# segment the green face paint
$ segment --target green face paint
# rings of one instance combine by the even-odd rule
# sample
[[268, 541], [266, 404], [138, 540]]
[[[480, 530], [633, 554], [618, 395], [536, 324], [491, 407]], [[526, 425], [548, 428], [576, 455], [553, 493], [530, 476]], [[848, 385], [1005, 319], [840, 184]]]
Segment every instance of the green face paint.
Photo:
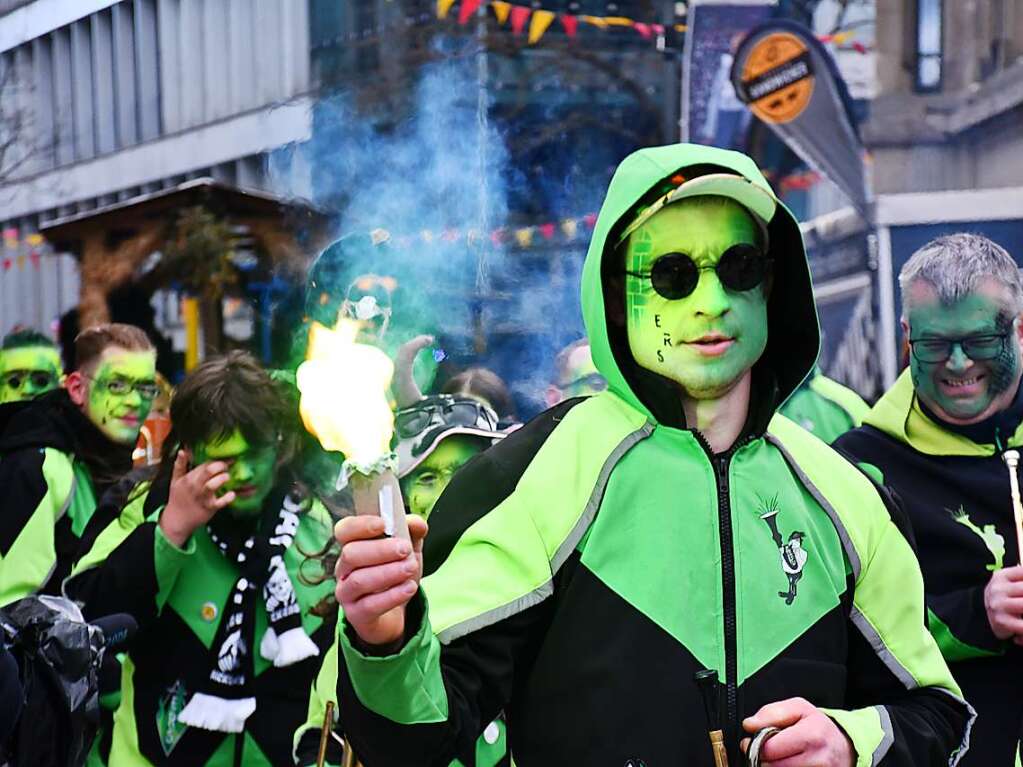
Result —
[[28, 400], [59, 387], [63, 373], [59, 353], [53, 348], [40, 346], [38, 347], [21, 347], [0, 351], [0, 403]]
[[276, 465], [278, 450], [276, 445], [253, 446], [249, 444], [242, 433], [236, 429], [224, 439], [214, 442], [206, 442], [193, 446], [193, 460], [196, 465], [216, 460], [228, 462], [230, 479], [218, 493], [222, 494], [233, 490], [236, 494], [236, 500], [226, 509], [228, 513], [239, 519], [258, 517], [261, 513], [264, 500], [272, 489], [276, 478]]
[[649, 278], [626, 276], [627, 331], [630, 348], [638, 364], [679, 384], [686, 399], [695, 400], [717, 400], [735, 386], [762, 355], [767, 343], [767, 300], [764, 284], [743, 292], [726, 289], [713, 269], [726, 249], [738, 243], [756, 244], [757, 225], [743, 207], [729, 200], [713, 203], [686, 200], [664, 207], [629, 236], [624, 267], [629, 271], [647, 274], [658, 257], [671, 253], [686, 253], [701, 269], [698, 284], [691, 294], [675, 301], [662, 297], [652, 287]]
[[428, 518], [437, 500], [448, 485], [454, 473], [464, 464], [481, 450], [483, 446], [480, 440], [466, 435], [455, 435], [442, 440], [431, 454], [409, 474], [401, 479], [401, 487], [409, 509], [409, 513]]
[[135, 352], [114, 348], [105, 350], [94, 373], [87, 377], [87, 397], [84, 409], [86, 416], [108, 437], [119, 444], [130, 445], [137, 441], [139, 432], [152, 406], [152, 398], [144, 396], [137, 390], [138, 386], [155, 386], [155, 355], [150, 352]]
[[1021, 369], [1021, 352], [1013, 315], [1006, 307], [1006, 297], [1002, 289], [993, 285], [986, 285], [952, 305], [943, 304], [929, 286], [916, 284], [907, 317], [911, 341], [957, 340], [973, 336], [1004, 335], [999, 352], [992, 359], [976, 360], [969, 358], [960, 343], [952, 344], [950, 357], [942, 362], [922, 362], [917, 357], [919, 348], [911, 354], [911, 375], [917, 395], [931, 411], [947, 422], [961, 425], [981, 421], [1005, 407], [1011, 402], [1020, 381]]

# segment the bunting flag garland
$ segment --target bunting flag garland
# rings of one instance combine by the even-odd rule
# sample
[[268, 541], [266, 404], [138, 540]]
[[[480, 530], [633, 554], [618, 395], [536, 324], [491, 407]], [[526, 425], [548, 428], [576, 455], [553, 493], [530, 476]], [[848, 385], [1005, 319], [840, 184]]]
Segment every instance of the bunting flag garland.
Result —
[[9, 254], [5, 253], [0, 262], [0, 270], [4, 273], [8, 272], [16, 267], [18, 271], [23, 271], [27, 263], [37, 270], [40, 268], [42, 259], [41, 249], [45, 242], [45, 238], [37, 232], [31, 232], [24, 235], [15, 227], [8, 227], [1, 231], [3, 251], [14, 251]]
[[[473, 18], [477, 10], [484, 4], [491, 9], [499, 25], [504, 26], [510, 22], [511, 31], [516, 37], [526, 32], [528, 45], [534, 45], [542, 39], [555, 20], [559, 20], [567, 38], [577, 37], [580, 23], [604, 30], [615, 28], [630, 28], [647, 40], [663, 37], [669, 27], [659, 23], [645, 22], [622, 16], [602, 16], [561, 13], [511, 3], [506, 0], [460, 0], [461, 4], [458, 19], [459, 24], [465, 25]], [[858, 41], [850, 41], [856, 30], [846, 29], [819, 36], [820, 41], [838, 46], [848, 44], [848, 48], [863, 55], [870, 50]], [[445, 20], [457, 0], [437, 0], [437, 17]], [[680, 33], [687, 31], [686, 23], [675, 23], [669, 28]]]
[[[500, 227], [489, 232], [488, 238], [494, 246], [512, 245], [525, 249], [535, 246], [539, 242], [553, 242], [560, 235], [560, 241], [566, 243], [576, 241], [582, 232], [594, 229], [597, 213], [591, 213], [583, 216], [545, 222], [537, 225], [522, 227]], [[395, 235], [383, 228], [374, 228], [371, 233], [374, 243], [388, 242], [401, 249], [409, 249], [419, 243], [433, 244], [437, 243], [475, 245], [481, 240], [481, 232], [476, 229], [462, 230], [450, 227], [443, 229], [423, 229], [416, 233]]]

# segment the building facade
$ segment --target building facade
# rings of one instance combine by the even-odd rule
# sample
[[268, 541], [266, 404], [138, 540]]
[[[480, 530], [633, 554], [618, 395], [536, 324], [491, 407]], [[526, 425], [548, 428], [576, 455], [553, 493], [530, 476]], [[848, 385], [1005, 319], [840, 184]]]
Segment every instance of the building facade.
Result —
[[1023, 264], [1023, 2], [1019, 0], [877, 0], [877, 69], [879, 89], [862, 132], [871, 154], [878, 243], [879, 327], [885, 381], [893, 381], [900, 362], [898, 319], [900, 314], [896, 278], [901, 267], [917, 248], [938, 235], [964, 230], [980, 232], [999, 242]]
[[40, 250], [33, 235], [41, 225], [175, 185], [192, 178], [209, 177], [238, 186], [263, 190], [267, 185], [267, 153], [280, 146], [308, 138], [310, 127], [310, 73], [308, 3], [291, 0], [37, 0], [0, 3], [0, 218], [4, 232], [4, 269], [0, 273], [0, 333], [18, 322], [50, 330], [53, 320], [76, 303], [77, 277], [72, 260]]

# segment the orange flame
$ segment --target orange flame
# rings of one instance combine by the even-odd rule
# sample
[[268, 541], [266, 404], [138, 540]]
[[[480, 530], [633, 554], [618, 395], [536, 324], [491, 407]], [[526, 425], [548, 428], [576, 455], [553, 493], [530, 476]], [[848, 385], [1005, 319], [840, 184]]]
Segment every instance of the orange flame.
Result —
[[394, 370], [392, 360], [377, 347], [355, 341], [361, 326], [358, 321], [341, 317], [333, 330], [315, 321], [310, 328], [307, 358], [296, 370], [296, 379], [300, 394], [300, 413], [307, 430], [316, 437], [325, 450], [342, 452], [349, 462], [357, 466], [369, 466], [389, 453], [393, 427], [393, 413], [387, 399], [387, 393]]

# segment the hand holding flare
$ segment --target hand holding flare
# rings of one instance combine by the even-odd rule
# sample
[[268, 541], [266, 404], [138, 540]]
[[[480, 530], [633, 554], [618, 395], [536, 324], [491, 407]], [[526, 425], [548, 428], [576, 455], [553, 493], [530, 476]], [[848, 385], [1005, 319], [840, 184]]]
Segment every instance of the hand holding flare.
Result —
[[360, 327], [359, 321], [341, 318], [333, 331], [315, 321], [310, 328], [307, 358], [296, 371], [296, 382], [301, 393], [300, 413], [307, 430], [316, 437], [325, 450], [342, 452], [346, 459], [338, 480], [339, 489], [352, 482], [356, 514], [378, 516], [384, 519], [386, 535], [409, 538], [399, 486], [393, 472], [395, 459], [389, 448], [393, 430], [393, 414], [387, 399], [387, 392], [394, 370], [393, 364], [384, 352], [373, 346], [356, 342]]

